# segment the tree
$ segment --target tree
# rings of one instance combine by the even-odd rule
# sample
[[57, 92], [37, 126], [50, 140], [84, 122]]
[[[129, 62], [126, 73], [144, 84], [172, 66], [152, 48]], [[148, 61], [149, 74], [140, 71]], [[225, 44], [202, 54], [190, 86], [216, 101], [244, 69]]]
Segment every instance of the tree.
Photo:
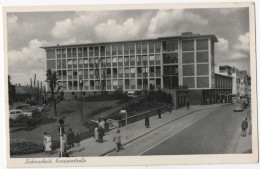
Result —
[[46, 81], [47, 81], [50, 88], [50, 92], [51, 92], [52, 99], [54, 106], [54, 115], [57, 116], [57, 110], [56, 106], [57, 102], [57, 98], [59, 97], [60, 94], [63, 98], [63, 90], [62, 92], [60, 85], [59, 87], [57, 82], [58, 80], [55, 70], [53, 73], [49, 68], [46, 73]]
[[15, 87], [13, 84], [12, 86], [11, 79], [10, 75], [8, 75], [8, 88], [9, 98], [9, 102], [15, 99]]

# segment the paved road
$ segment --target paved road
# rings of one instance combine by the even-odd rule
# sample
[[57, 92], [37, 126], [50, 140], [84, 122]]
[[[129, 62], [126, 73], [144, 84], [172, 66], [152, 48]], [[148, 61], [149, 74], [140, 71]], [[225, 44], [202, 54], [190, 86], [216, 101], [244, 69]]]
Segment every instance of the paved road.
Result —
[[[164, 141], [143, 152], [141, 155], [162, 155], [195, 154], [213, 154], [240, 153], [244, 152], [237, 152], [238, 149], [242, 150], [238, 146], [241, 141], [242, 137], [240, 136], [241, 132], [241, 128], [240, 128], [242, 120], [246, 117], [246, 112], [250, 109], [248, 108], [241, 112], [232, 112], [233, 105], [228, 105], [220, 108], [214, 112], [199, 121], [188, 127], [181, 132], [173, 136], [168, 138]], [[250, 152], [250, 150], [246, 150], [245, 152]]]
[[146, 155], [167, 155], [190, 154], [200, 154], [237, 153], [239, 145], [241, 147], [241, 139], [241, 130], [240, 126], [243, 119], [246, 115], [247, 109], [242, 112], [233, 112], [233, 105], [226, 105], [219, 108], [215, 108], [201, 111], [197, 112], [175, 121], [165, 126], [164, 127], [149, 134], [125, 146], [123, 150], [119, 152], [113, 152], [107, 155], [110, 156], [123, 156]]

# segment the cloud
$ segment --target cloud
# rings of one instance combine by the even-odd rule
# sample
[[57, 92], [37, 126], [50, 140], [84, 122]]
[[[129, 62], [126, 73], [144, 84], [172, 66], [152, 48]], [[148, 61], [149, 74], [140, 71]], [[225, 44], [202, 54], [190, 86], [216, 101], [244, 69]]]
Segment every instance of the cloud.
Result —
[[228, 49], [229, 47], [229, 41], [223, 38], [219, 37], [218, 38], [218, 43], [216, 44], [217, 50], [219, 50], [223, 51]]
[[132, 39], [138, 35], [141, 28], [140, 24], [133, 18], [127, 18], [126, 21], [121, 24], [119, 23], [117, 23], [117, 21], [113, 19], [114, 20], [108, 20], [107, 22], [99, 24], [100, 25], [95, 26], [95, 31], [97, 35], [98, 36], [103, 38], [103, 39], [112, 41], [119, 40]]
[[235, 49], [240, 51], [249, 52], [250, 46], [250, 35], [248, 31], [247, 33], [246, 33], [243, 35], [239, 35], [238, 42], [234, 47]]
[[[193, 31], [197, 30], [196, 27], [201, 26], [205, 26], [208, 24], [208, 20], [204, 19], [200, 15], [193, 13], [189, 11], [181, 10], [177, 9], [179, 10], [160, 10], [151, 20], [148, 31], [147, 36], [153, 37], [156, 36], [163, 36], [169, 34], [173, 35], [175, 34], [179, 34], [182, 32], [189, 31]], [[192, 26], [193, 28], [194, 29], [190, 30]]]
[[8, 51], [8, 58], [9, 72], [26, 72], [34, 70], [44, 70], [45, 68], [45, 52], [43, 51], [45, 50], [38, 48], [47, 44], [45, 41], [40, 41], [36, 39], [34, 39], [30, 41], [27, 47], [25, 47], [20, 50], [14, 50]]
[[248, 58], [248, 55], [243, 53], [241, 53], [235, 52], [237, 53], [231, 54], [230, 58], [234, 60], [234, 59], [238, 60], [239, 59], [243, 59]]
[[11, 26], [17, 24], [18, 17], [15, 15], [11, 15], [7, 17], [7, 22], [9, 29], [10, 27]]
[[219, 12], [220, 14], [225, 15], [225, 16], [230, 14], [240, 9], [238, 8], [223, 8], [225, 9], [220, 9]]

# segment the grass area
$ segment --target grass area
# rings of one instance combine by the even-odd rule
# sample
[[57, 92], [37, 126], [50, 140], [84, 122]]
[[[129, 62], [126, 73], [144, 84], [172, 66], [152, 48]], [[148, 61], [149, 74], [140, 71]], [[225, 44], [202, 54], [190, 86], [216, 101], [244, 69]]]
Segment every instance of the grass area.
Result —
[[[53, 140], [58, 140], [59, 138], [58, 128], [59, 126], [58, 122], [52, 122], [54, 123], [45, 124], [37, 126], [34, 127], [29, 129], [27, 128], [11, 128], [10, 131], [10, 137], [11, 141], [13, 141], [17, 142], [26, 140], [29, 141], [36, 143], [42, 143], [43, 141], [43, 133], [45, 132], [49, 132], [52, 137]], [[58, 116], [61, 117], [65, 117], [65, 128], [67, 131], [70, 127], [71, 128], [76, 132], [84, 132], [88, 130], [83, 124], [82, 121], [80, 107], [81, 109], [81, 102], [77, 100], [71, 100], [69, 101], [64, 101], [60, 102], [57, 106]], [[82, 107], [83, 105], [83, 119], [88, 119], [90, 114], [95, 111], [100, 111], [99, 109], [111, 107], [113, 107], [110, 109], [112, 109], [118, 106], [117, 104], [118, 100], [114, 100], [110, 101], [88, 102], [83, 102]], [[49, 117], [51, 117], [55, 118], [54, 113], [53, 107], [51, 107], [51, 111], [45, 113], [47, 113]]]

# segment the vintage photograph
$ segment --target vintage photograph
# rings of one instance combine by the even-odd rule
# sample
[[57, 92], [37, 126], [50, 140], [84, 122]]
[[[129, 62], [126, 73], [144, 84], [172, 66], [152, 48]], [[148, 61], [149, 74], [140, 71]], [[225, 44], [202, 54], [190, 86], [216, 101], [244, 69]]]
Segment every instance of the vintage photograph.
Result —
[[[34, 8], [11, 10], [5, 9], [6, 31], [6, 88], [8, 97], [6, 115], [8, 130], [8, 155], [11, 160], [23, 159], [23, 164], [40, 163], [40, 159], [69, 159], [86, 160], [87, 167], [88, 157], [102, 157], [101, 160], [114, 156], [139, 157], [160, 157], [190, 155], [241, 155], [254, 155], [258, 156], [257, 139], [256, 99], [255, 91], [256, 87], [255, 56], [254, 32], [251, 24], [255, 22], [252, 17], [253, 7], [251, 3], [236, 4], [231, 4], [221, 7], [189, 6], [177, 7], [173, 5], [128, 7], [129, 9], [117, 7], [98, 8], [75, 8], [38, 10]], [[115, 159], [114, 165], [118, 165]]]

